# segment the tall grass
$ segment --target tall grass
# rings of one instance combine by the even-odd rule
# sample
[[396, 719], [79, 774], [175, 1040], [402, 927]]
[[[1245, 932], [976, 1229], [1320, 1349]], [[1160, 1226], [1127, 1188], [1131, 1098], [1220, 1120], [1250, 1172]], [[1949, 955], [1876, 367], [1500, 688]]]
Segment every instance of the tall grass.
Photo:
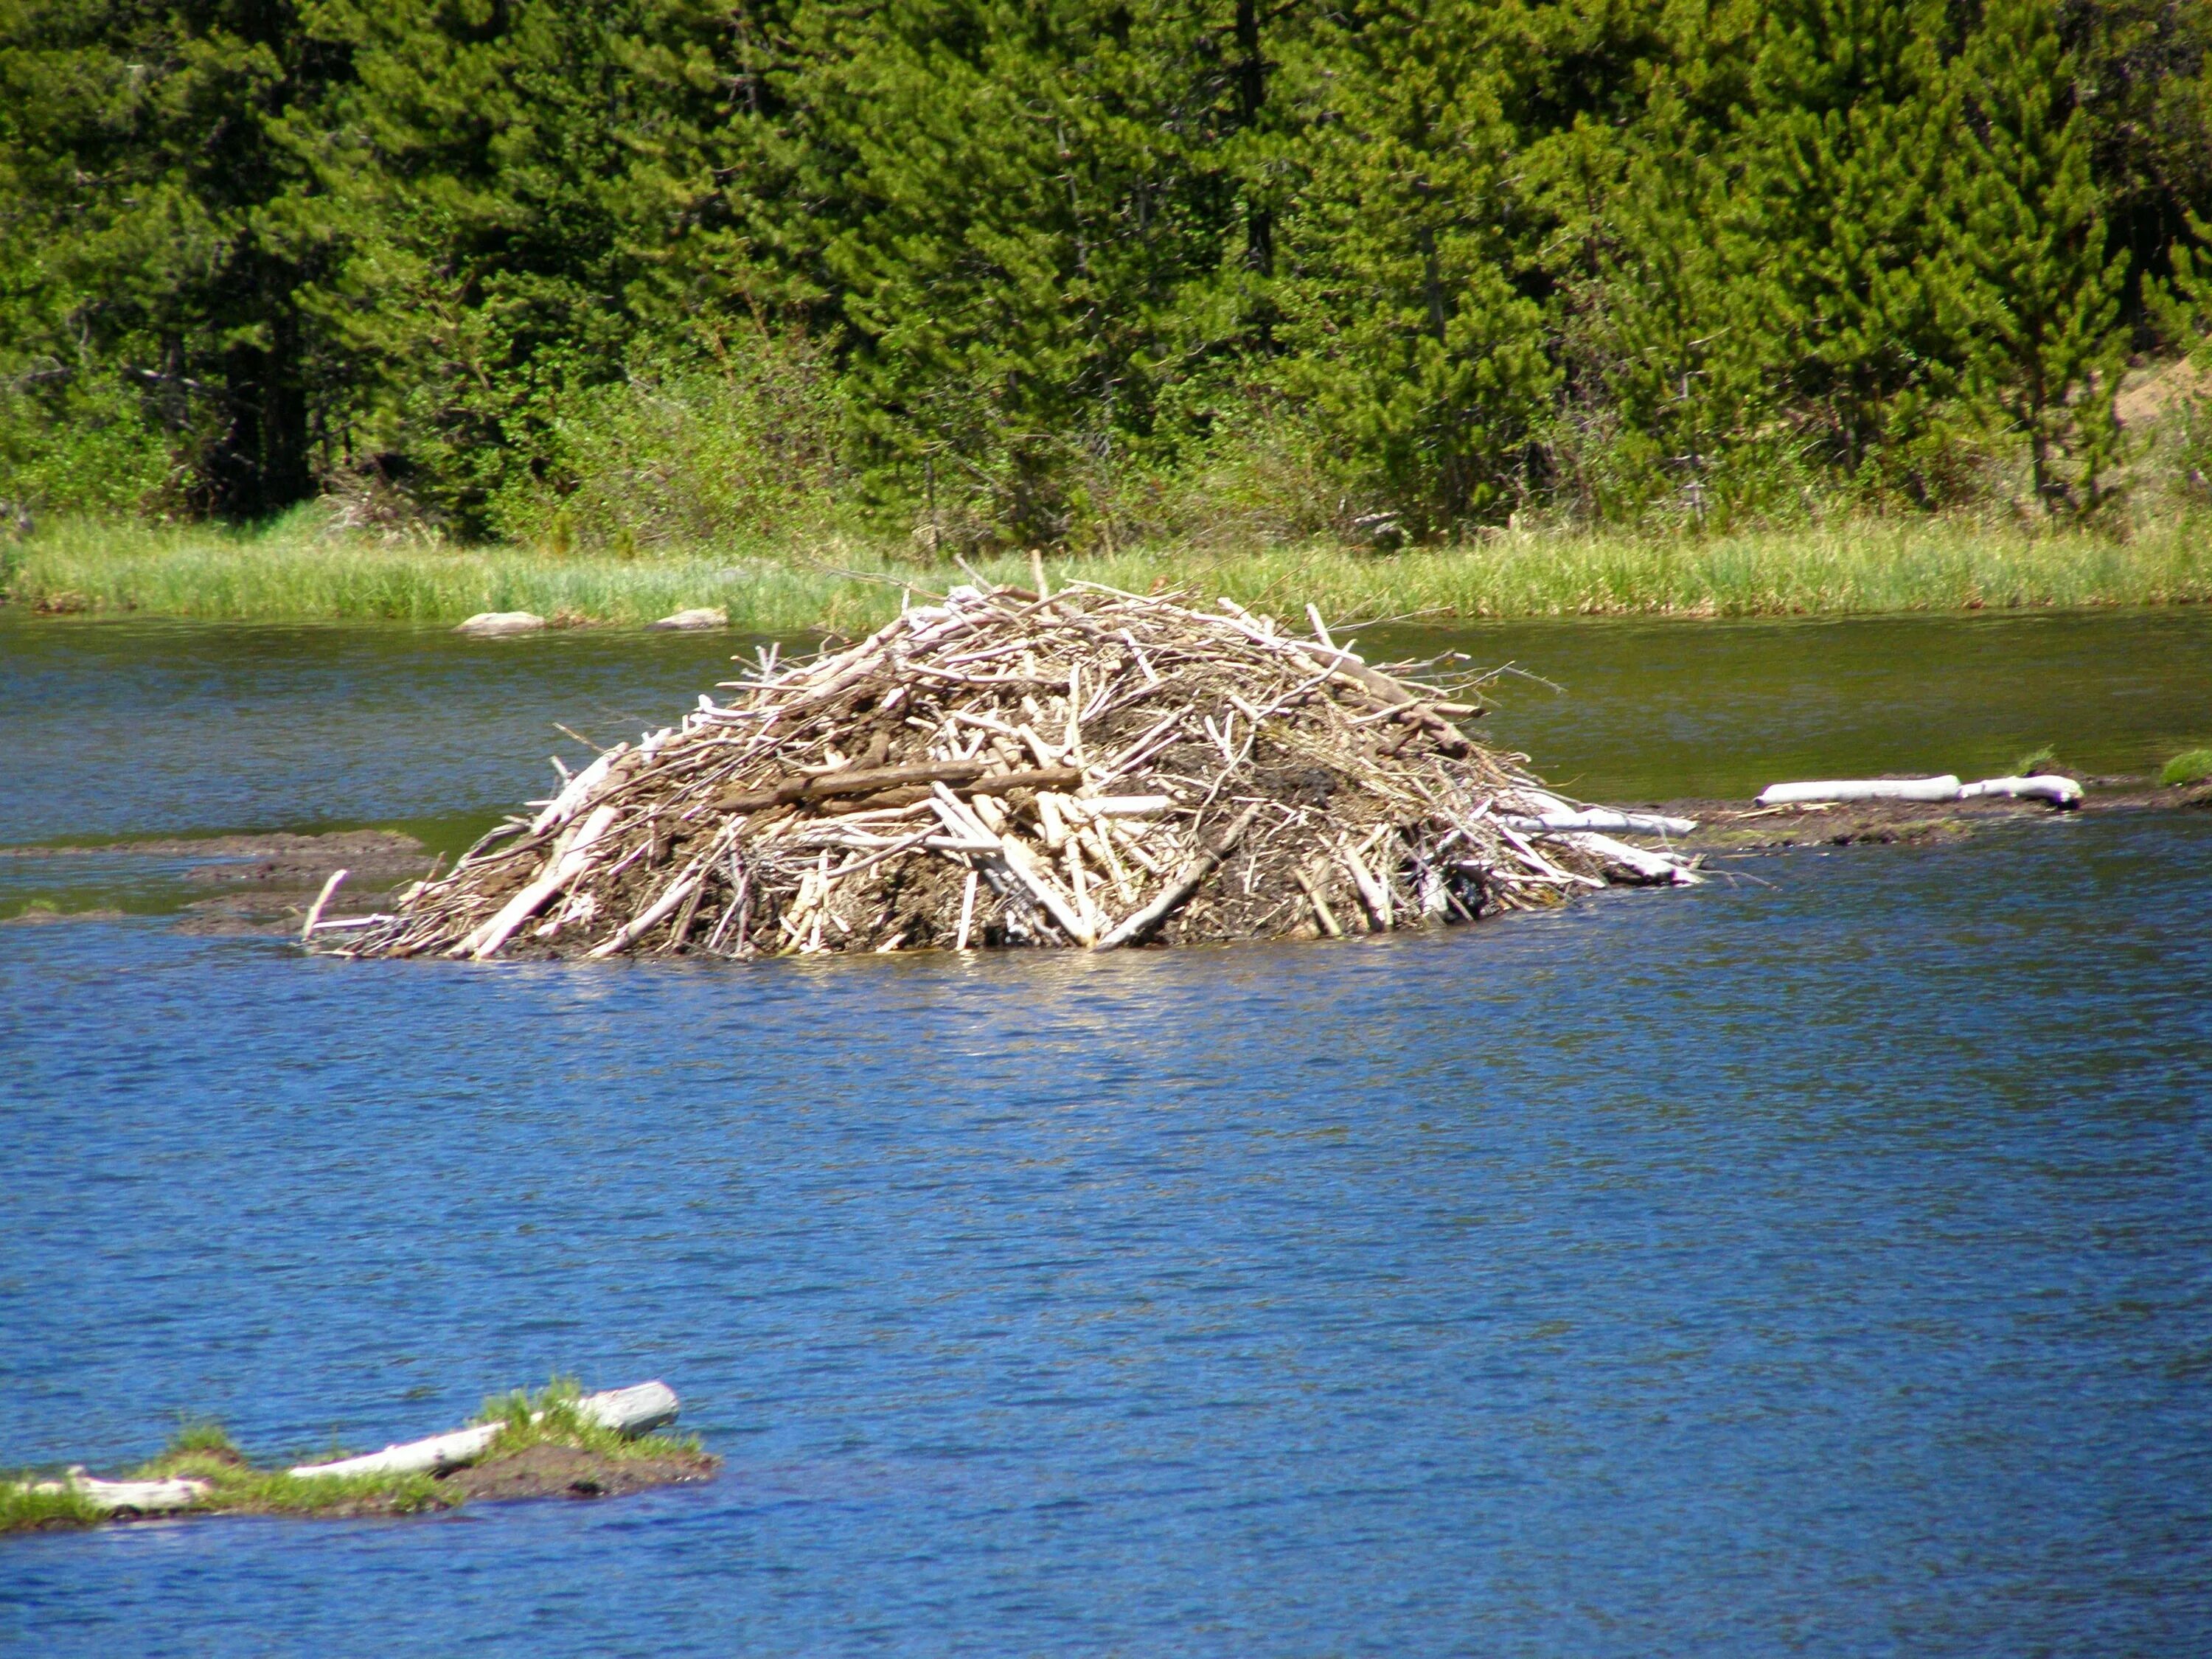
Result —
[[[1938, 519], [1884, 520], [1706, 538], [1549, 532], [1502, 534], [1465, 545], [1373, 556], [1322, 543], [1228, 553], [1178, 544], [1052, 561], [1054, 580], [1091, 580], [1140, 591], [1181, 587], [1296, 616], [1310, 602], [1331, 617], [1416, 615], [1468, 618], [1616, 614], [1738, 616], [2154, 604], [2212, 599], [2212, 520], [2184, 516], [2126, 538]], [[862, 629], [896, 611], [902, 583], [922, 592], [963, 579], [957, 567], [883, 544], [846, 540], [673, 552], [634, 558], [551, 554], [515, 546], [465, 548], [424, 541], [392, 544], [330, 531], [302, 514], [258, 532], [79, 522], [58, 524], [1, 553], [0, 580], [15, 604], [46, 609], [205, 619], [455, 622], [481, 611], [526, 611], [559, 620], [635, 625], [689, 606], [724, 606], [734, 628], [768, 632]], [[981, 561], [983, 574], [1025, 584], [1025, 557]]]

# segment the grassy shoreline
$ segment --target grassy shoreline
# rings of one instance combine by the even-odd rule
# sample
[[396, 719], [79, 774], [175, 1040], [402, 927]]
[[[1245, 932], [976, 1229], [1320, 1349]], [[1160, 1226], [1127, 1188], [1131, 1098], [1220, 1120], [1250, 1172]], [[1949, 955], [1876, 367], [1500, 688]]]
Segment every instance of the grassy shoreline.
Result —
[[[1233, 554], [1170, 548], [1051, 559], [1054, 580], [1089, 580], [1139, 591], [1182, 587], [1295, 616], [1310, 602], [1332, 617], [1411, 616], [1472, 619], [1600, 615], [1734, 617], [2152, 605], [2212, 601], [2212, 521], [2189, 517], [2142, 528], [2130, 538], [1935, 519], [1885, 520], [1706, 538], [1547, 532], [1504, 533], [1462, 546], [1374, 555], [1323, 543]], [[639, 625], [686, 607], [720, 605], [736, 629], [771, 633], [868, 628], [896, 611], [902, 584], [923, 591], [963, 579], [957, 568], [852, 542], [640, 556], [559, 556], [526, 548], [380, 543], [325, 532], [295, 516], [258, 532], [67, 521], [0, 550], [0, 588], [9, 604], [37, 611], [219, 621], [454, 623], [481, 611], [527, 611], [566, 623]], [[976, 562], [984, 574], [1020, 583], [1027, 579], [1026, 558], [1005, 556]]]

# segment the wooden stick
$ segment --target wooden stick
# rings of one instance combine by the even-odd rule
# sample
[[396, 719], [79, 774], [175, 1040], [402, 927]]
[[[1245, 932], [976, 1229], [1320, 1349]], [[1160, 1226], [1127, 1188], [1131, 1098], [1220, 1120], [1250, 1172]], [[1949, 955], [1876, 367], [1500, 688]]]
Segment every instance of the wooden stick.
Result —
[[1097, 942], [1094, 950], [1107, 951], [1143, 942], [1175, 912], [1189, 901], [1205, 880], [1229, 858], [1262, 807], [1258, 803], [1246, 808], [1219, 842], [1204, 850], [1184, 871], [1180, 878], [1151, 903], [1128, 917]]
[[1394, 927], [1394, 911], [1389, 890], [1366, 867], [1359, 854], [1347, 842], [1340, 847], [1339, 853], [1378, 930], [1388, 931]]
[[690, 896], [703, 878], [695, 870], [671, 884], [653, 902], [601, 944], [586, 953], [586, 959], [600, 959], [624, 950]]
[[1344, 932], [1315, 883], [1303, 868], [1293, 867], [1292, 878], [1303, 890], [1311, 905], [1319, 923], [1327, 936], [1333, 939], [1341, 939]]
[[965, 882], [955, 950], [963, 952], [968, 950], [979, 883], [979, 874], [972, 866], [968, 872]]
[[772, 786], [725, 792], [714, 803], [716, 810], [726, 813], [750, 813], [769, 807], [842, 796], [876, 793], [902, 787], [939, 784], [966, 785], [972, 792], [1003, 793], [1016, 788], [1063, 788], [1079, 787], [1083, 780], [1079, 769], [1048, 765], [1032, 771], [1002, 772], [988, 776], [990, 763], [976, 758], [868, 769], [850, 768], [817, 775], [787, 778]]
[[316, 930], [326, 905], [337, 889], [348, 877], [349, 870], [339, 867], [328, 878], [305, 918], [301, 935], [301, 944], [305, 944]]
[[1036, 865], [1027, 847], [1010, 835], [999, 837], [1005, 866], [1028, 888], [1069, 937], [1080, 945], [1089, 947], [1097, 943], [1097, 933], [1080, 910]]
[[481, 961], [495, 952], [521, 924], [535, 915], [583, 870], [589, 851], [614, 821], [618, 809], [607, 804], [592, 810], [550, 860], [550, 871], [520, 890], [493, 919], [453, 951]]

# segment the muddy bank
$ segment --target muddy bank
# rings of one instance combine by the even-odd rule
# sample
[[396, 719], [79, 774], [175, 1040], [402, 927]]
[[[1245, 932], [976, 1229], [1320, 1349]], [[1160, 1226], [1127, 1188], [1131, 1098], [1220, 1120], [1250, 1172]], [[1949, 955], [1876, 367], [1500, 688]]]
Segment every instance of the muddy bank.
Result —
[[1741, 801], [1687, 799], [1652, 804], [1656, 810], [1698, 822], [1697, 830], [1670, 843], [1690, 853], [1749, 853], [1811, 846], [1934, 844], [1959, 841], [1995, 823], [2050, 819], [2077, 813], [2088, 816], [2190, 809], [2212, 809], [2212, 784], [2162, 787], [2146, 780], [2081, 778], [2086, 791], [2079, 805], [2063, 812], [2044, 802], [1991, 796], [1938, 804], [1884, 800], [1763, 807]]
[[[422, 842], [410, 835], [390, 830], [352, 830], [314, 834], [286, 832], [130, 840], [92, 844], [0, 847], [0, 857], [18, 867], [52, 860], [154, 860], [185, 863], [176, 878], [185, 891], [207, 895], [184, 902], [177, 926], [185, 933], [280, 934], [297, 932], [308, 905], [331, 872], [348, 870], [345, 892], [366, 902], [379, 902], [428, 872], [433, 860]], [[110, 907], [70, 911], [36, 906], [8, 921], [21, 924], [120, 919], [125, 912]]]
[[665, 1454], [615, 1458], [586, 1449], [541, 1443], [507, 1455], [456, 1468], [438, 1477], [440, 1486], [450, 1489], [459, 1501], [477, 1502], [554, 1498], [589, 1498], [624, 1495], [663, 1486], [710, 1480], [719, 1473], [721, 1460], [711, 1455], [672, 1446]]

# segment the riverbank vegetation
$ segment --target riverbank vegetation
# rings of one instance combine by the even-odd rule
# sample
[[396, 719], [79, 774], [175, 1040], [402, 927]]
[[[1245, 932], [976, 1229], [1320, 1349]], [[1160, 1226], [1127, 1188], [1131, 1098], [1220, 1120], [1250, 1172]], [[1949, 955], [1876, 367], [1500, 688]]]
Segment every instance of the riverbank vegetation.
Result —
[[[1065, 555], [1051, 561], [1056, 580], [1094, 581], [1139, 592], [1182, 589], [1294, 615], [1311, 602], [1332, 617], [1482, 617], [1623, 614], [1722, 617], [2212, 602], [2212, 513], [2147, 525], [2124, 539], [2103, 527], [1901, 516], [1792, 529], [1748, 529], [1698, 536], [1560, 528], [1494, 530], [1449, 545], [1364, 554], [1325, 538], [1233, 552], [1185, 545]], [[896, 612], [903, 587], [932, 591], [963, 578], [949, 562], [919, 560], [900, 544], [832, 538], [804, 548], [671, 549], [624, 558], [608, 552], [386, 540], [337, 529], [313, 507], [256, 530], [66, 520], [0, 552], [0, 588], [17, 604], [50, 614], [127, 614], [220, 620], [456, 622], [481, 611], [527, 611], [564, 624], [641, 624], [690, 606], [720, 606], [738, 630], [862, 632]], [[968, 563], [990, 580], [1026, 581], [1024, 556], [979, 550]]]
[[[1249, 593], [1295, 566], [1396, 607], [1734, 609], [2154, 596], [2170, 580], [2158, 526], [2205, 506], [2212, 424], [2197, 371], [2212, 315], [2212, 109], [2208, 0], [1715, 0], [1335, 5], [909, 3], [860, 9], [798, 0], [701, 9], [656, 0], [132, 5], [21, 0], [0, 10], [0, 493], [18, 520], [82, 514], [258, 524], [307, 501], [395, 553], [273, 551], [283, 537], [214, 540], [104, 580], [62, 543], [35, 541], [17, 562], [34, 599], [72, 592], [187, 614], [234, 613], [250, 571], [283, 614], [452, 614], [451, 591], [526, 584], [537, 606], [624, 617], [658, 606], [659, 561], [760, 564], [738, 549], [864, 549], [892, 563], [1044, 546], [1086, 561], [1258, 561]], [[757, 617], [827, 617], [813, 565], [786, 557], [758, 584]], [[1319, 549], [1455, 548], [1465, 564], [1401, 561], [1382, 582]], [[1940, 559], [1911, 522], [1964, 514], [1966, 550]], [[2110, 556], [2041, 528], [2051, 522], [2135, 541]]]

